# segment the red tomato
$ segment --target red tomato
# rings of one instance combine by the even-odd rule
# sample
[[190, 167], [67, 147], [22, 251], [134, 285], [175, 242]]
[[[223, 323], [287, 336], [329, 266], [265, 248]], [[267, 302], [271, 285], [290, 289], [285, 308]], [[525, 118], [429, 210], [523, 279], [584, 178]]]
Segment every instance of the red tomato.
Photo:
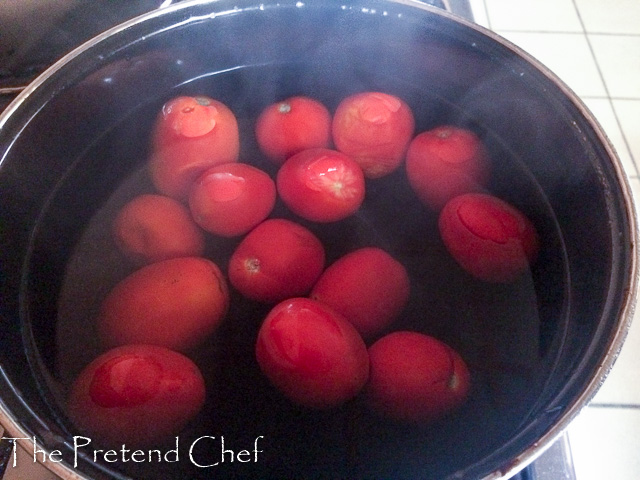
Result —
[[109, 350], [85, 367], [73, 384], [68, 401], [68, 414], [77, 427], [98, 443], [114, 446], [141, 447], [158, 443], [179, 433], [188, 422], [200, 411], [205, 399], [205, 387], [203, 377], [195, 364], [183, 355], [162, 347], [143, 345], [130, 345]]
[[224, 104], [205, 96], [177, 97], [166, 103], [156, 121], [152, 139], [152, 149], [149, 165], [152, 180], [158, 191], [166, 195], [182, 200], [186, 199], [192, 184], [206, 169], [218, 164], [237, 161], [239, 154], [239, 134], [237, 120], [232, 111]]
[[365, 180], [361, 169], [356, 162], [344, 154], [333, 150], [317, 148], [303, 151], [289, 158], [279, 169], [276, 180], [278, 192], [284, 203], [296, 214], [308, 220], [319, 222], [331, 222], [341, 220], [351, 215], [357, 211], [364, 199], [365, 193]]
[[409, 278], [404, 266], [382, 249], [371, 247], [366, 247], [351, 252], [340, 258], [326, 269], [313, 287], [310, 297], [327, 305], [348, 319], [364, 337], [369, 337], [380, 332], [395, 320], [408, 301], [410, 290]]
[[132, 260], [138, 263], [151, 263], [171, 258], [187, 256], [198, 256], [203, 254], [205, 246], [204, 234], [194, 222], [191, 217], [189, 210], [183, 205], [174, 199], [160, 195], [145, 194], [134, 198], [121, 209], [114, 221], [112, 229], [115, 241], [122, 252]]
[[460, 355], [449, 346], [432, 337], [416, 332], [399, 331], [388, 334], [377, 341], [369, 348], [370, 366], [370, 377], [366, 390], [366, 399], [372, 409], [382, 415], [395, 420], [406, 422], [427, 422], [435, 419], [458, 407], [465, 401], [470, 389], [470, 375], [467, 367]]
[[414, 130], [414, 118], [410, 107], [398, 97], [380, 92], [364, 92], [345, 98], [338, 106], [335, 112], [332, 124], [333, 139], [337, 149], [352, 157], [362, 168], [367, 178], [377, 178], [387, 175], [400, 166], [403, 160]]
[[439, 211], [449, 199], [461, 194], [481, 191], [487, 184], [490, 173], [490, 160], [484, 146], [479, 138], [472, 131], [452, 126], [442, 126], [419, 134], [412, 141], [407, 152], [406, 171], [410, 185], [424, 204]]
[[130, 344], [154, 344], [185, 352], [195, 347], [212, 334], [221, 322], [228, 308], [229, 295], [226, 283], [219, 268], [212, 262], [204, 258], [192, 257], [181, 257], [147, 265], [131, 274], [115, 286], [103, 301], [98, 319], [98, 331], [103, 344], [109, 347]]
[[276, 188], [275, 183], [268, 174], [250, 165], [241, 163], [227, 163], [210, 168], [201, 175], [192, 188], [189, 198], [189, 205], [194, 219], [201, 227], [209, 232], [226, 237], [238, 236], [245, 233], [267, 218], [275, 205], [276, 197]]
[[503, 200], [487, 194], [470, 193], [456, 197], [446, 204], [439, 216], [439, 230], [444, 243], [451, 254], [462, 267], [474, 276], [489, 282], [507, 282], [514, 281], [527, 270], [537, 255], [539, 248], [539, 240], [535, 227], [524, 214]]
[[283, 219], [269, 219], [259, 225], [244, 238], [233, 253], [229, 263], [229, 279], [231, 284], [246, 297], [258, 301], [270, 303], [305, 294], [309, 291], [324, 269], [325, 254], [323, 245], [313, 233], [299, 224]]
[[338, 406], [357, 395], [366, 383], [369, 373], [369, 361], [365, 344], [355, 329], [347, 320], [324, 305], [306, 298], [293, 298], [276, 305], [267, 316], [259, 331], [256, 346], [256, 356], [261, 369], [273, 384], [289, 399], [304, 406], [322, 409]]
[[311, 148], [328, 147], [330, 143], [331, 116], [327, 108], [321, 103], [311, 98], [300, 96], [295, 96], [268, 106], [257, 119], [255, 133], [258, 144], [263, 153], [269, 157], [275, 164], [280, 165], [290, 156], [303, 150]]

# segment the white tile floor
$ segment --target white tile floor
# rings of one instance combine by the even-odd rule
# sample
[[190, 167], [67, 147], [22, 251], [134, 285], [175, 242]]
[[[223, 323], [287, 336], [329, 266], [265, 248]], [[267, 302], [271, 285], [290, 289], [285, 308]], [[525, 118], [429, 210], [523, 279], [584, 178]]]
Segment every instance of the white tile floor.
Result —
[[[640, 0], [470, 0], [476, 22], [496, 32], [534, 56], [553, 71], [579, 95], [598, 120], [614, 145], [627, 172], [636, 199], [640, 199], [639, 165], [640, 161]], [[637, 480], [640, 476], [640, 383], [637, 378], [640, 367], [640, 308], [619, 358], [605, 383], [590, 404], [569, 427], [568, 433], [575, 466], [577, 480]]]

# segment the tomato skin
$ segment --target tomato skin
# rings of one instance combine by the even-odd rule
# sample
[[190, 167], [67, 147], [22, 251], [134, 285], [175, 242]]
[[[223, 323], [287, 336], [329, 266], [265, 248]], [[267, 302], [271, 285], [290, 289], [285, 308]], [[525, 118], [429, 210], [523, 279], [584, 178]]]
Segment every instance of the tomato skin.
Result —
[[198, 367], [189, 359], [181, 354], [162, 347], [146, 345], [128, 345], [107, 351], [85, 367], [73, 383], [68, 400], [68, 413], [75, 425], [97, 443], [116, 447], [125, 444], [129, 447], [151, 446], [178, 434], [182, 429], [201, 409], [205, 400], [205, 384]]
[[535, 260], [539, 249], [539, 239], [535, 227], [525, 215], [507, 202], [488, 194], [466, 194], [454, 198], [446, 204], [439, 216], [439, 228], [442, 239], [449, 252], [464, 269], [479, 279], [494, 283], [505, 283], [517, 280]]
[[256, 121], [255, 134], [260, 149], [275, 165], [280, 165], [289, 157], [303, 150], [311, 148], [328, 148], [331, 140], [331, 115], [329, 111], [323, 104], [316, 100], [305, 96], [295, 96], [270, 105], [264, 109]]
[[276, 203], [276, 188], [275, 183], [267, 173], [250, 165], [242, 163], [228, 163], [215, 166], [205, 171], [193, 185], [189, 198], [189, 206], [194, 219], [204, 230], [225, 237], [232, 237], [244, 234], [268, 217]]
[[403, 265], [382, 249], [373, 247], [365, 247], [351, 252], [340, 258], [325, 270], [312, 289], [310, 297], [327, 305], [350, 321], [364, 338], [369, 338], [385, 329], [397, 318], [408, 301], [410, 292], [410, 284], [407, 272]]
[[380, 92], [363, 92], [348, 97], [342, 100], [335, 111], [332, 123], [332, 136], [337, 149], [352, 157], [362, 168], [367, 178], [379, 178], [392, 172], [401, 165], [414, 131], [415, 123], [413, 114], [409, 106], [398, 97]]
[[365, 192], [365, 182], [363, 172], [357, 163], [345, 154], [329, 149], [318, 149], [305, 150], [287, 159], [278, 171], [276, 181], [278, 193], [285, 204], [296, 214], [305, 219], [317, 222], [325, 223], [337, 221], [344, 219], [356, 212], [364, 200]]
[[126, 204], [118, 213], [113, 223], [112, 228], [114, 239], [119, 249], [131, 260], [139, 264], [151, 263], [177, 257], [190, 256], [199, 256], [203, 254], [205, 246], [204, 234], [192, 219], [189, 211], [184, 205], [169, 197], [153, 194], [144, 194], [136, 197]]
[[149, 170], [154, 185], [159, 192], [182, 201], [186, 199], [192, 184], [206, 169], [218, 164], [238, 161], [240, 144], [237, 120], [233, 112], [223, 103], [205, 96], [189, 97], [180, 96], [168, 101], [157, 118], [152, 136], [151, 155], [149, 161]]
[[274, 303], [291, 297], [307, 294], [324, 269], [325, 253], [322, 243], [312, 232], [297, 223], [283, 219], [268, 219], [261, 223], [242, 240], [230, 258], [228, 271], [230, 283], [247, 298], [266, 303]]
[[366, 390], [366, 400], [372, 410], [385, 417], [402, 422], [417, 423], [429, 422], [460, 406], [467, 398], [470, 388], [470, 373], [465, 363], [458, 353], [450, 347], [437, 339], [420, 333], [407, 331], [395, 331], [376, 341], [368, 350], [370, 361], [370, 377]]
[[438, 211], [453, 197], [466, 193], [483, 191], [488, 182], [491, 168], [489, 155], [481, 141], [472, 131], [453, 126], [440, 126], [431, 130], [420, 133], [412, 141], [407, 152], [405, 168], [410, 185], [424, 205]]
[[366, 383], [369, 373], [369, 359], [364, 342], [353, 326], [343, 317], [322, 304], [306, 298], [291, 298], [275, 306], [266, 317], [259, 331], [256, 346], [256, 357], [262, 370], [269, 379], [284, 395], [297, 404], [318, 409], [327, 409], [340, 405], [357, 395]]
[[181, 352], [188, 352], [202, 342], [217, 329], [227, 311], [229, 303], [229, 294], [226, 282], [219, 268], [211, 261], [198, 257], [181, 257], [151, 264], [135, 271], [116, 285], [103, 300], [97, 321], [98, 333], [103, 345], [112, 347], [129, 344], [149, 344], [163, 346]]

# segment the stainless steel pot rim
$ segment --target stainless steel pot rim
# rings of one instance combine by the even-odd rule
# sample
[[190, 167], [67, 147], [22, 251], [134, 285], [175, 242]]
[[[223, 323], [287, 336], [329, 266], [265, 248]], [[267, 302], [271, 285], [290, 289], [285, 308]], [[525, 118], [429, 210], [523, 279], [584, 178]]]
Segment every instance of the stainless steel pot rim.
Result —
[[[603, 383], [618, 357], [631, 324], [635, 308], [639, 280], [637, 243], [639, 238], [637, 213], [628, 179], [618, 155], [598, 121], [578, 96], [558, 77], [543, 64], [524, 50], [490, 30], [451, 13], [415, 0], [387, 0], [388, 3], [402, 5], [426, 11], [462, 25], [499, 44], [523, 59], [555, 84], [562, 94], [574, 104], [593, 129], [611, 161], [625, 204], [631, 242], [630, 264], [625, 266], [629, 272], [630, 281], [626, 291], [618, 326], [611, 339], [605, 356], [599, 364], [596, 372], [579, 396], [565, 411], [556, 423], [536, 441], [506, 465], [486, 476], [481, 480], [497, 480], [510, 478], [541, 455], [562, 434], [572, 421], [590, 401]], [[9, 117], [19, 113], [21, 105], [27, 102], [32, 93], [46, 86], [49, 79], [83, 53], [96, 47], [107, 39], [120, 34], [136, 26], [177, 11], [187, 11], [195, 6], [210, 5], [214, 7], [222, 2], [218, 0], [186, 0], [139, 16], [114, 27], [91, 39], [73, 50], [52, 65], [22, 91], [0, 116], [0, 132]], [[21, 427], [19, 419], [13, 417], [0, 400], [0, 423], [5, 429], [4, 437], [19, 438], [18, 443], [27, 449], [32, 446], [28, 433]], [[64, 463], [47, 462], [44, 466], [56, 475], [66, 479], [91, 480]], [[249, 0], [245, 2], [238, 2], [229, 10], [212, 13], [206, 17], [237, 13], [244, 10], [265, 9], [265, 4]], [[323, 1], [319, 0], [283, 0], [274, 4], [278, 6], [294, 6], [301, 9]], [[194, 17], [189, 17], [166, 28], [171, 28], [194, 21]], [[465, 471], [452, 474], [449, 479], [465, 478]], [[343, 10], [362, 9], [346, 3], [340, 6]], [[366, 13], [375, 14], [386, 14], [369, 8]]]

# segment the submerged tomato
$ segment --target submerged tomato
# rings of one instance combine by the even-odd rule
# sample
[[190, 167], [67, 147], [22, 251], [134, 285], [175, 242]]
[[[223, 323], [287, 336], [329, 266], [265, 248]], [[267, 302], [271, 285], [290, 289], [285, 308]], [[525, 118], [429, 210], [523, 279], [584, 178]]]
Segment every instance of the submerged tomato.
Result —
[[239, 154], [239, 134], [237, 121], [233, 112], [223, 103], [205, 96], [187, 97], [176, 97], [165, 104], [155, 123], [152, 140], [149, 168], [152, 180], [158, 191], [166, 195], [182, 200], [186, 199], [192, 184], [207, 169], [218, 164], [237, 161]]
[[357, 211], [364, 199], [365, 193], [365, 180], [361, 169], [356, 162], [346, 155], [333, 150], [317, 148], [303, 151], [289, 158], [279, 169], [276, 180], [278, 192], [284, 203], [296, 214], [305, 219], [318, 222], [331, 222], [345, 219]]
[[176, 200], [162, 195], [145, 194], [136, 197], [126, 204], [119, 212], [114, 221], [112, 228], [115, 241], [122, 252], [133, 261], [140, 263], [150, 263], [178, 257], [203, 255], [205, 245], [204, 234], [194, 222], [188, 209]]
[[196, 347], [217, 329], [228, 309], [229, 295], [226, 282], [219, 268], [212, 262], [204, 258], [194, 257], [181, 257], [151, 264], [134, 272], [120, 282], [111, 290], [102, 303], [97, 322], [99, 336], [105, 346], [111, 347], [129, 344], [149, 344], [162, 346], [184, 352]]
[[407, 422], [427, 422], [435, 419], [460, 406], [466, 399], [470, 389], [470, 375], [466, 364], [457, 352], [447, 345], [432, 337], [416, 332], [398, 331], [388, 334], [377, 341], [369, 348], [370, 368], [370, 377], [366, 390], [366, 396], [368, 403], [372, 409], [382, 415], [392, 419]]
[[525, 272], [536, 258], [539, 248], [539, 239], [535, 227], [524, 214], [508, 203], [496, 197], [486, 194], [467, 194], [456, 197], [446, 204], [440, 213], [439, 228], [443, 242], [451, 254], [462, 267], [476, 277], [486, 281], [499, 283], [514, 281]]
[[200, 411], [205, 399], [205, 387], [203, 378], [197, 366], [185, 356], [166, 348], [146, 345], [130, 345], [113, 349], [101, 355], [84, 368], [72, 386], [68, 401], [68, 413], [75, 425], [97, 443], [112, 446], [140, 447], [155, 444], [178, 434], [189, 421]]
[[379, 178], [390, 173], [401, 165], [414, 130], [414, 118], [410, 107], [398, 97], [380, 92], [363, 92], [346, 98], [339, 104], [334, 114], [332, 125], [333, 140], [338, 150], [352, 157], [361, 167], [367, 178]]
[[439, 210], [453, 197], [466, 193], [481, 191], [488, 183], [490, 171], [490, 160], [482, 142], [472, 131], [454, 126], [440, 126], [431, 130], [418, 134], [412, 141], [407, 152], [406, 165], [407, 177], [412, 188], [423, 203], [435, 210]]
[[410, 290], [410, 284], [407, 272], [403, 265], [382, 249], [371, 247], [366, 247], [351, 252], [340, 258], [325, 270], [312, 289], [310, 297], [327, 305], [350, 321], [365, 338], [369, 337], [382, 331], [396, 319], [408, 301]]
[[206, 231], [226, 237], [238, 236], [246, 233], [266, 218], [273, 209], [276, 199], [276, 187], [274, 182], [268, 174], [258, 168], [242, 163], [228, 163], [213, 167], [205, 171], [197, 180], [191, 190], [189, 198], [189, 206], [194, 219]]
[[369, 361], [365, 344], [355, 329], [347, 320], [324, 305], [306, 298], [293, 298], [276, 305], [267, 316], [259, 331], [256, 346], [256, 356], [261, 369], [274, 385], [288, 398], [298, 404], [321, 409], [335, 407], [349, 400], [358, 394], [366, 382], [369, 374]]
[[260, 148], [274, 163], [279, 165], [292, 155], [309, 148], [327, 148], [330, 143], [331, 116], [327, 108], [320, 102], [311, 98], [303, 96], [294, 96], [266, 107], [257, 120], [255, 129], [256, 139]]
[[287, 298], [307, 294], [322, 272], [325, 260], [325, 252], [322, 243], [311, 231], [296, 223], [283, 219], [267, 219], [247, 234], [233, 253], [229, 263], [229, 281], [241, 293], [248, 298], [263, 302], [274, 303]]

